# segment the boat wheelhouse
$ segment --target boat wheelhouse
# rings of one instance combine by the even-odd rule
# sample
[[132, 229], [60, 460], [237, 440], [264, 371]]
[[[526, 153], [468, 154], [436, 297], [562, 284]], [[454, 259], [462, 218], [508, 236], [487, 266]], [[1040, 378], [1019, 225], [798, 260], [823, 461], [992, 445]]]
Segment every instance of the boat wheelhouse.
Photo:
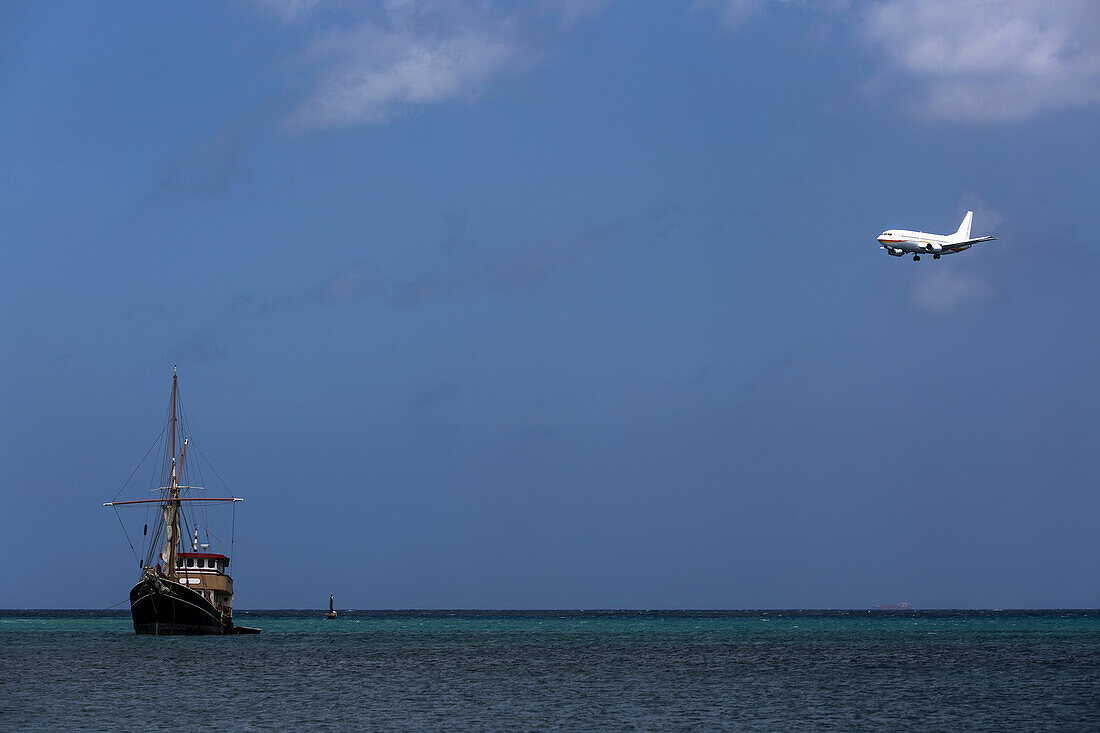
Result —
[[[231, 559], [224, 554], [205, 552], [206, 547], [201, 547], [204, 551], [181, 552], [176, 557], [176, 576], [179, 583], [198, 593], [225, 617], [232, 618], [233, 582], [226, 570]], [[197, 530], [192, 545], [193, 550], [199, 547]]]

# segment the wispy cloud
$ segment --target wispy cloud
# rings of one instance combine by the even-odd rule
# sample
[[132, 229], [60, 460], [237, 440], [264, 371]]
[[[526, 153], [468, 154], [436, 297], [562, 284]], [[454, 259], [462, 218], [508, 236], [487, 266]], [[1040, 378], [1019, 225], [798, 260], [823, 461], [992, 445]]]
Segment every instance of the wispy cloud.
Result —
[[598, 13], [609, 0], [546, 0], [517, 4], [487, 0], [390, 0], [355, 5], [321, 0], [252, 0], [269, 15], [288, 25], [309, 29], [304, 50], [295, 57], [309, 79], [307, 92], [286, 120], [288, 128], [300, 131], [385, 123], [426, 105], [478, 98], [500, 80], [527, 70], [541, 57], [546, 39]]
[[[752, 17], [761, 13], [769, 3], [777, 1], [773, 0], [695, 0], [694, 7], [698, 9], [711, 9], [719, 15], [724, 26], [728, 28], [738, 28]], [[780, 2], [787, 2], [790, 0], [778, 0]]]
[[568, 28], [585, 19], [597, 14], [610, 4], [610, 0], [538, 0], [537, 7], [545, 14], [557, 19], [559, 27]]
[[660, 240], [672, 229], [681, 213], [678, 206], [668, 205], [648, 208], [632, 220], [625, 219], [592, 226], [574, 226], [551, 236], [536, 238], [501, 248], [481, 247], [468, 232], [468, 224], [464, 215], [448, 214], [444, 219], [448, 229], [435, 256], [420, 273], [402, 281], [393, 279], [373, 260], [360, 260], [337, 268], [327, 277], [308, 289], [280, 297], [262, 299], [247, 295], [235, 296], [224, 305], [225, 315], [270, 314], [317, 305], [348, 306], [371, 298], [399, 306], [414, 306], [442, 300], [480, 295], [515, 296], [540, 292], [552, 287], [555, 280], [595, 257], [628, 245], [641, 246]]
[[222, 358], [225, 354], [221, 340], [213, 327], [204, 327], [195, 331], [171, 347], [164, 361], [179, 362], [195, 362], [210, 361]]
[[295, 129], [314, 129], [383, 123], [415, 107], [452, 100], [477, 98], [496, 78], [526, 67], [533, 57], [523, 42], [515, 18], [489, 4], [462, 0], [451, 2], [391, 0], [378, 6], [373, 13], [319, 33], [311, 39], [304, 56], [319, 69], [314, 88], [291, 115], [288, 123]]
[[1092, 0], [970, 0], [887, 0], [870, 6], [862, 22], [861, 36], [886, 61], [878, 79], [908, 81], [915, 87], [910, 113], [931, 119], [982, 122], [1023, 120], [1041, 112], [1100, 102], [1100, 5]]
[[313, 292], [313, 299], [325, 303], [344, 303], [356, 300], [368, 294], [379, 291], [385, 287], [385, 278], [380, 268], [371, 261], [359, 261], [338, 269], [328, 278], [317, 285]]
[[504, 296], [512, 296], [542, 291], [550, 287], [555, 279], [583, 265], [586, 261], [630, 244], [638, 247], [663, 239], [680, 219], [681, 209], [675, 203], [647, 208], [631, 219], [624, 218], [595, 225], [569, 227], [555, 235], [525, 241], [503, 250], [488, 252], [469, 244], [464, 222], [459, 233], [450, 235], [447, 241], [453, 245], [442, 248], [435, 262], [419, 275], [397, 287], [390, 298], [393, 302], [403, 305], [414, 305], [445, 297], [455, 297], [473, 293], [489, 293]]
[[554, 238], [526, 243], [513, 249], [495, 261], [488, 263], [484, 269], [486, 284], [493, 291], [504, 294], [511, 294], [534, 291], [544, 287], [553, 273], [571, 268], [602, 251], [618, 246], [624, 239], [625, 229], [622, 224], [614, 223], [574, 232], [567, 232]]
[[413, 405], [418, 408], [429, 408], [451, 400], [458, 396], [461, 390], [460, 386], [451, 382], [438, 384], [428, 385], [417, 390], [412, 399]]
[[391, 299], [397, 304], [414, 305], [445, 297], [454, 297], [476, 292], [509, 295], [535, 291], [545, 286], [552, 275], [578, 264], [602, 249], [614, 246], [622, 237], [615, 227], [601, 227], [593, 230], [565, 232], [555, 237], [522, 243], [503, 252], [489, 255], [470, 250], [465, 256], [442, 255], [426, 270], [397, 288]]
[[199, 137], [181, 146], [162, 157], [158, 177], [149, 198], [154, 200], [166, 195], [175, 194], [202, 197], [218, 197], [226, 194], [247, 177], [248, 160], [254, 137], [245, 118], [241, 117], [230, 121], [210, 135]]
[[422, 13], [402, 7], [387, 13], [381, 21], [367, 21], [350, 29], [331, 31], [312, 41], [308, 54], [324, 67], [318, 86], [293, 114], [291, 124], [300, 128], [335, 127], [384, 122], [413, 106], [449, 100], [475, 97], [491, 80], [526, 63], [525, 54], [508, 19], [484, 13]]
[[967, 270], [961, 263], [936, 262], [934, 268], [925, 268], [915, 274], [909, 296], [909, 305], [916, 310], [937, 316], [956, 316], [992, 300], [994, 295], [993, 288], [985, 275]]
[[978, 236], [996, 232], [999, 225], [1006, 219], [1001, 210], [990, 203], [980, 195], [973, 192], [967, 192], [961, 199], [960, 211], [973, 211], [974, 215], [972, 235]]
[[[972, 250], [962, 255], [950, 255], [940, 261], [930, 262], [932, 266], [915, 268], [909, 290], [908, 305], [917, 311], [936, 316], [957, 316], [991, 302], [996, 298], [996, 291], [988, 272], [975, 270], [973, 261], [976, 251]], [[963, 196], [961, 210], [972, 210], [974, 215], [972, 235], [978, 236], [999, 231], [998, 227], [1005, 219], [998, 209], [976, 194], [969, 193]], [[1002, 242], [991, 245], [978, 245], [978, 247], [1003, 246]]]
[[695, 0], [694, 5], [695, 9], [708, 9], [718, 13], [724, 27], [731, 29], [739, 28], [753, 17], [763, 15], [770, 6], [789, 5], [818, 8], [833, 11], [847, 8], [850, 0]]
[[315, 9], [320, 0], [251, 0], [255, 5], [285, 22], [293, 22], [306, 16]]

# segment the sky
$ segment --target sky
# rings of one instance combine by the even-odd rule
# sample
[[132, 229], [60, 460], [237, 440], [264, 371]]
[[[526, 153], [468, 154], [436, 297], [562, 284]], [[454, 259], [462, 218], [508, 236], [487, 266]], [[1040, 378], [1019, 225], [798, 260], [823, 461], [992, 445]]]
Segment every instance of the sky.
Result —
[[[340, 608], [859, 608], [905, 600], [917, 608], [1100, 607], [1096, 565], [1100, 246], [1094, 236], [1100, 148], [1100, 9], [1090, 1], [990, 0], [413, 1], [241, 0], [218, 3], [5, 3], [0, 6], [0, 330], [3, 608], [101, 608], [123, 602], [139, 570], [109, 502], [162, 428], [174, 364], [196, 443], [236, 496], [232, 571], [238, 608], [321, 608], [332, 591]], [[886, 257], [875, 238], [889, 227], [953, 233], [966, 210], [974, 210], [974, 233], [999, 240], [941, 260]], [[143, 515], [119, 513], [133, 539]]]

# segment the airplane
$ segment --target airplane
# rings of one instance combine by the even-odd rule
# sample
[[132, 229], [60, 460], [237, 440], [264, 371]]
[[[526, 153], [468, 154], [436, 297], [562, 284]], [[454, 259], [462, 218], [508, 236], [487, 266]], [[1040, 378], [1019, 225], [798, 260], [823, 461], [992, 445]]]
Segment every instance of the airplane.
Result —
[[996, 240], [995, 236], [986, 236], [975, 238], [970, 237], [973, 212], [968, 211], [955, 234], [938, 235], [906, 230], [887, 230], [878, 237], [878, 241], [889, 255], [900, 257], [907, 253], [913, 253], [913, 261], [919, 261], [921, 253], [932, 254], [933, 259], [939, 259], [942, 254], [959, 253], [978, 243]]

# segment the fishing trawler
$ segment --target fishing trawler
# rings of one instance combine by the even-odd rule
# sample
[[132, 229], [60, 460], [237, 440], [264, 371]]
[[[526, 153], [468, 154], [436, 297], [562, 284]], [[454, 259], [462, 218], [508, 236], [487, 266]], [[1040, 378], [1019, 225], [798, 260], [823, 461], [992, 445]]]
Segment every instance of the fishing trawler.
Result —
[[[159, 466], [154, 466], [153, 487], [149, 490], [160, 494], [158, 498], [123, 501], [116, 500], [103, 504], [116, 510], [121, 506], [143, 508], [155, 512], [151, 534], [148, 520], [143, 529], [143, 557], [139, 557], [140, 578], [129, 594], [133, 622], [136, 633], [159, 635], [258, 633], [259, 629], [235, 626], [233, 622], [233, 580], [227, 572], [231, 557], [210, 550], [210, 524], [207, 510], [209, 506], [228, 503], [233, 506], [242, 499], [234, 496], [208, 497], [202, 485], [192, 485], [191, 478], [202, 478], [201, 467], [188, 450], [193, 445], [179, 398], [177, 376], [174, 368], [170, 411], [166, 425], [133, 474], [132, 478], [158, 446]], [[182, 527], [193, 528], [190, 552], [181, 550]], [[132, 550], [137, 553], [120, 516], [120, 521]], [[200, 544], [200, 528], [206, 528], [206, 542]]]

